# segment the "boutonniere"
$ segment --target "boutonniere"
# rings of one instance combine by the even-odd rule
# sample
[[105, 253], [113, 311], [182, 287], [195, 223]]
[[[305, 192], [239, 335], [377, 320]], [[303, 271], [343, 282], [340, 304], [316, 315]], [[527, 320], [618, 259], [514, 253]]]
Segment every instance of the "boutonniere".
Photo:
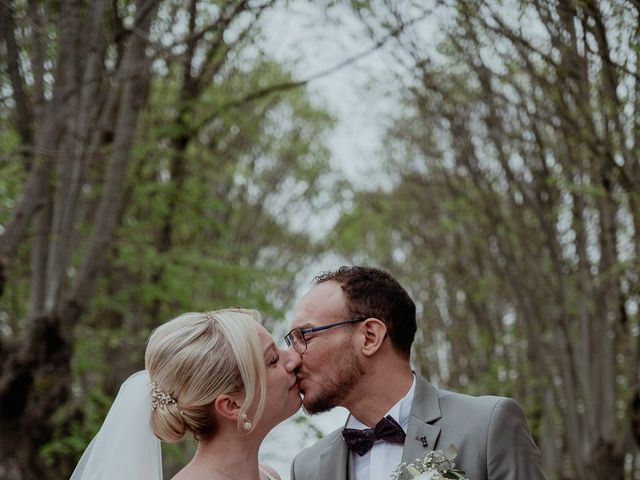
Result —
[[418, 459], [412, 463], [401, 463], [392, 474], [392, 480], [398, 480], [404, 471], [407, 473], [409, 478], [415, 480], [443, 480], [448, 479], [467, 480], [464, 471], [457, 469], [453, 460], [457, 455], [457, 449], [452, 445], [445, 450], [435, 450], [426, 453], [422, 459]]

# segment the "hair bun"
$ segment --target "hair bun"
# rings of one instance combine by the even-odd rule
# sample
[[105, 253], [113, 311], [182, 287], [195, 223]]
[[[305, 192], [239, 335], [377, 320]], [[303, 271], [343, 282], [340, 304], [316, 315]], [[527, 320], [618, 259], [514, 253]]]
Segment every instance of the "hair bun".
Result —
[[155, 435], [161, 440], [170, 443], [175, 443], [181, 441], [185, 436], [187, 429], [186, 425], [180, 410], [176, 403], [159, 406], [151, 411], [151, 427]]
[[[205, 313], [192, 312], [184, 314], [158, 327], [150, 336], [145, 354], [145, 365], [152, 380], [151, 398], [152, 408], [150, 426], [157, 437], [166, 442], [177, 442], [183, 439], [187, 431], [191, 432], [196, 440], [206, 440], [214, 435], [217, 425], [213, 404], [220, 394], [244, 391], [243, 414], [257, 399], [257, 408], [251, 420], [258, 422], [263, 407], [266, 388], [264, 359], [260, 337], [256, 326], [260, 319], [259, 312], [251, 310], [219, 310]], [[237, 426], [239, 433], [242, 427], [239, 421]]]

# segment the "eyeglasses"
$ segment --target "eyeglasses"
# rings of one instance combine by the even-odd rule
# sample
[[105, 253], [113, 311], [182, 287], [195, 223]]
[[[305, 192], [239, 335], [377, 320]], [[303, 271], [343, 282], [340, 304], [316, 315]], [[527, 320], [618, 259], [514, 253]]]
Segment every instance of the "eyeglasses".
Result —
[[307, 341], [304, 335], [312, 333], [330, 329], [337, 326], [356, 323], [366, 320], [369, 317], [364, 317], [362, 318], [354, 319], [342, 321], [322, 326], [303, 329], [299, 328], [293, 329], [284, 337], [284, 339], [288, 347], [294, 346], [293, 347], [295, 351], [301, 354], [306, 352], [307, 348]]

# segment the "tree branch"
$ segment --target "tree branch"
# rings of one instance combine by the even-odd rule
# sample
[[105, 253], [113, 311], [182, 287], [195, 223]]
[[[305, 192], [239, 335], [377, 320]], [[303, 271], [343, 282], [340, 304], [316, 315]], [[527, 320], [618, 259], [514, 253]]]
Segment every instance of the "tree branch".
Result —
[[9, 0], [2, 0], [6, 7], [0, 8], [0, 31], [3, 35], [7, 53], [7, 63], [13, 91], [13, 98], [16, 103], [16, 124], [23, 143], [31, 145], [33, 140], [32, 123], [33, 118], [30, 104], [30, 100], [25, 90], [25, 83], [20, 70], [19, 53], [15, 37], [15, 22], [13, 16], [14, 9]]
[[200, 125], [206, 125], [215, 118], [222, 112], [245, 105], [249, 103], [273, 94], [301, 87], [321, 78], [323, 78], [351, 65], [375, 52], [392, 39], [397, 37], [405, 28], [425, 18], [425, 16], [420, 16], [396, 27], [388, 34], [378, 41], [371, 47], [355, 55], [348, 57], [334, 65], [309, 76], [307, 78], [297, 81], [286, 82], [269, 86], [250, 93], [241, 98], [224, 103], [221, 107], [209, 115], [202, 121]]

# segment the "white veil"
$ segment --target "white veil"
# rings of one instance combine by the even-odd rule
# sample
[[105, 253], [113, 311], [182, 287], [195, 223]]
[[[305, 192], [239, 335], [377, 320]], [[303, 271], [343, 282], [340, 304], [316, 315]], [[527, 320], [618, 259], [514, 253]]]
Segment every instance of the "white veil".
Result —
[[147, 371], [143, 370], [132, 375], [123, 384], [100, 430], [85, 451], [69, 480], [162, 480], [162, 465], [160, 441], [152, 432], [149, 424], [151, 411], [151, 393], [150, 378]]

